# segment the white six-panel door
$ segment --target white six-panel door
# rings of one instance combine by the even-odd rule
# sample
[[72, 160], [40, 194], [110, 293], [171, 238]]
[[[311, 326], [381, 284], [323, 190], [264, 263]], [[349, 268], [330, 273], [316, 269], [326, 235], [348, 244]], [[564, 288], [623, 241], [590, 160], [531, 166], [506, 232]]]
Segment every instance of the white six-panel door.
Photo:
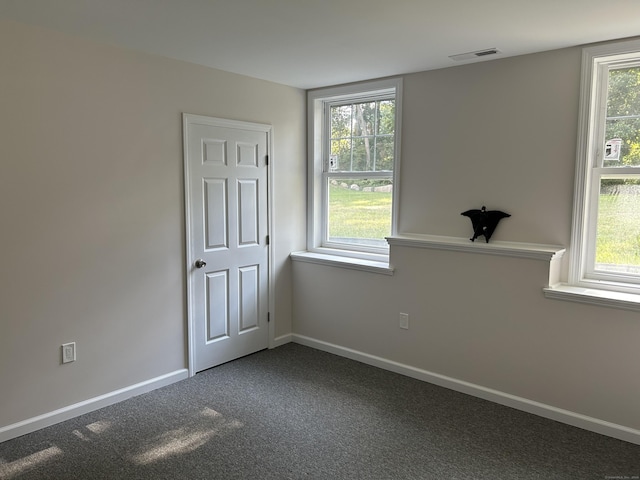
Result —
[[189, 300], [190, 354], [191, 372], [195, 373], [268, 347], [268, 213], [267, 168], [270, 126], [184, 114], [186, 216], [187, 230], [187, 275]]

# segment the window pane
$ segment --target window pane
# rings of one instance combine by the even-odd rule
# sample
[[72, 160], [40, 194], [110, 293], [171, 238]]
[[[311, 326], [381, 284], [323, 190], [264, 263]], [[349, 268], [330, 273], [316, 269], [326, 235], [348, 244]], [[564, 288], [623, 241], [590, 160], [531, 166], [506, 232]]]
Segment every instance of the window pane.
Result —
[[640, 113], [640, 94], [639, 90], [640, 82], [640, 66], [636, 66], [630, 68], [614, 69], [609, 72], [607, 111], [607, 117], [614, 117]]
[[354, 104], [354, 117], [353, 121], [354, 129], [354, 136], [367, 136], [375, 134], [376, 106], [376, 102], [367, 102], [367, 103]]
[[347, 105], [345, 106], [335, 106], [331, 107], [331, 138], [334, 139], [351, 137], [352, 133], [351, 129], [352, 127], [352, 105]]
[[377, 137], [376, 142], [375, 171], [392, 171], [394, 164], [394, 137]]
[[640, 67], [610, 70], [608, 81], [606, 128], [603, 166], [608, 167], [635, 165], [640, 165]]
[[391, 234], [392, 192], [392, 179], [368, 179], [330, 178], [329, 185], [328, 240], [332, 242], [373, 246], [379, 247], [387, 245], [385, 238]]
[[346, 139], [332, 140], [331, 145], [330, 171], [352, 171], [351, 160], [351, 138]]
[[614, 167], [618, 166], [623, 167], [631, 165], [640, 165], [640, 118], [634, 118], [630, 119], [607, 119], [606, 124], [605, 153], [603, 166], [608, 167]]
[[640, 214], [640, 179], [611, 179], [603, 178], [600, 183], [600, 189], [596, 237], [596, 253], [595, 266], [596, 270], [607, 272], [640, 275]]
[[357, 137], [353, 139], [353, 160], [350, 171], [373, 171], [374, 137]]
[[378, 124], [378, 129], [377, 133], [380, 135], [392, 135], [395, 130], [395, 101], [391, 100], [385, 101], [379, 101]]

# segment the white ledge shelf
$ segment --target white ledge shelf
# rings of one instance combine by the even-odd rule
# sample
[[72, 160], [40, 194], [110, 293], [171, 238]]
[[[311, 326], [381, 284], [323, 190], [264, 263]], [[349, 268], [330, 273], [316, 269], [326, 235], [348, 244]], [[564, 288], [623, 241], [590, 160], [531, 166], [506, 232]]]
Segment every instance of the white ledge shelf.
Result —
[[489, 243], [477, 240], [473, 242], [466, 238], [418, 234], [403, 234], [386, 238], [390, 246], [397, 246], [443, 250], [514, 257], [546, 261], [559, 260], [564, 254], [566, 250], [563, 246], [515, 242], [493, 241]]

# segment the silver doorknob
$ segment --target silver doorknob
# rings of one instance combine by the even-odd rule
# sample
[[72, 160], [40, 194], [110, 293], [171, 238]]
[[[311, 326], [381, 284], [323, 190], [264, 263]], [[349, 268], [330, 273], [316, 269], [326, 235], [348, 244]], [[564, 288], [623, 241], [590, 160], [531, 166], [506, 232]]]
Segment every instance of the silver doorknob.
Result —
[[195, 267], [199, 269], [204, 267], [206, 266], [206, 262], [203, 260], [201, 259], [199, 259], [195, 261]]

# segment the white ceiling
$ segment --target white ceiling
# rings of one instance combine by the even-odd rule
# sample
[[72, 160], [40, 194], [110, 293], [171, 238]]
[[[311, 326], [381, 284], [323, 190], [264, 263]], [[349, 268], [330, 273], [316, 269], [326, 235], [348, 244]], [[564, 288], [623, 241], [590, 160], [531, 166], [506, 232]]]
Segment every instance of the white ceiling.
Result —
[[448, 56], [491, 48], [498, 48], [502, 54], [471, 62], [549, 50], [599, 41], [640, 35], [640, 0], [0, 0], [0, 17], [45, 27], [88, 38], [92, 40], [195, 63], [305, 89], [380, 77], [459, 65]]

